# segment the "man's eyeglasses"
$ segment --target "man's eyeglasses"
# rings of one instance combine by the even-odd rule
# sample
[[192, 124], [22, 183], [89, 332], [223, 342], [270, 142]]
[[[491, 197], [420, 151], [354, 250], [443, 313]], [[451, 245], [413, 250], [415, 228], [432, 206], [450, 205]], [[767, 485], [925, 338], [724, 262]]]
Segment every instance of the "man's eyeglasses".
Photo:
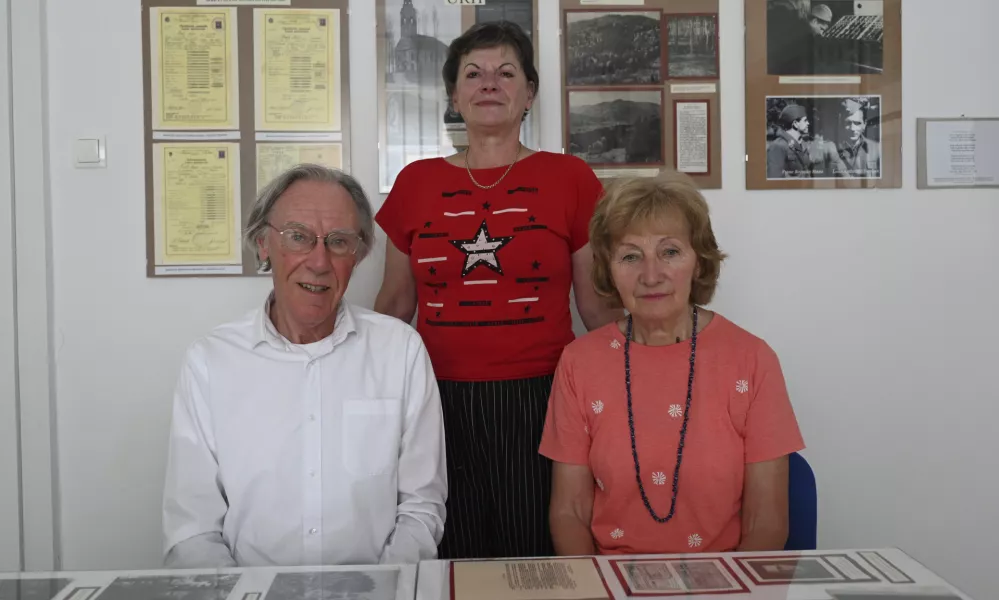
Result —
[[326, 248], [333, 254], [337, 256], [355, 255], [363, 241], [357, 233], [350, 231], [335, 230], [328, 233], [324, 236], [319, 236], [309, 229], [304, 227], [294, 226], [281, 230], [269, 223], [266, 223], [280, 234], [283, 247], [293, 253], [308, 253], [314, 249], [319, 240], [323, 240]]

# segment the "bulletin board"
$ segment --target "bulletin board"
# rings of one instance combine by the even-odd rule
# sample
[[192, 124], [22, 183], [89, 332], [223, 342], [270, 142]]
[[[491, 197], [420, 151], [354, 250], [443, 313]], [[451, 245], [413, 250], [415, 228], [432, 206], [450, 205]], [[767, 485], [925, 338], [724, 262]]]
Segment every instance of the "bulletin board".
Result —
[[147, 277], [210, 276], [257, 276], [256, 256], [242, 245], [242, 230], [259, 190], [278, 174], [296, 164], [310, 162], [346, 170], [350, 168], [348, 25], [348, 0], [143, 0], [141, 22], [143, 67]]
[[563, 152], [584, 159], [602, 180], [622, 176], [654, 176], [665, 168], [687, 173], [702, 189], [721, 189], [721, 153], [718, 0], [652, 0], [625, 4], [611, 0], [560, 0], [561, 36], [561, 74], [563, 117]]
[[902, 0], [813, 0], [810, 4], [780, 0], [745, 0], [746, 60], [746, 189], [824, 189], [899, 188], [902, 184]]

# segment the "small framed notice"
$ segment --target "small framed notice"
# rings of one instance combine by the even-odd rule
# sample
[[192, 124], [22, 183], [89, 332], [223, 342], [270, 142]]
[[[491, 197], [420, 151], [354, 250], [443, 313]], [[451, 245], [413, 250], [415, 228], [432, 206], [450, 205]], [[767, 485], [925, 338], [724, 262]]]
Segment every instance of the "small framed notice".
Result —
[[937, 119], [919, 118], [917, 122], [917, 189], [973, 188], [978, 187], [999, 188], [999, 118], [947, 118]]

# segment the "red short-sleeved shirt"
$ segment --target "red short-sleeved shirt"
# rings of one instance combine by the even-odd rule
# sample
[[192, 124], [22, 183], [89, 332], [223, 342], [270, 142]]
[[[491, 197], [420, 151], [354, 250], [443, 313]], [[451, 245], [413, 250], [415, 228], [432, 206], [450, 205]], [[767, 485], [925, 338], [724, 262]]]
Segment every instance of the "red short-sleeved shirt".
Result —
[[[465, 169], [439, 158], [416, 161], [404, 168], [375, 219], [395, 246], [410, 257], [418, 293], [418, 331], [424, 340], [439, 379], [485, 381], [533, 377], [553, 373], [564, 346], [574, 339], [568, 299], [572, 280], [571, 255], [588, 243], [588, 225], [603, 187], [590, 168], [577, 157], [539, 151], [517, 162], [500, 183], [487, 191], [474, 185]], [[472, 170], [477, 182], [487, 186], [500, 179], [507, 167]]]
[[[591, 528], [599, 553], [632, 554], [732, 551], [742, 538], [740, 514], [745, 464], [778, 458], [803, 448], [803, 442], [776, 355], [766, 343], [717, 314], [698, 335], [693, 392], [674, 517], [665, 524], [655, 522], [645, 507], [637, 484], [628, 423], [624, 369], [624, 336], [613, 323], [572, 342], [565, 350], [557, 370], [540, 452], [556, 461], [589, 466], [596, 478]], [[653, 347], [631, 343], [632, 394], [636, 441], [643, 485], [652, 507], [661, 518], [668, 514], [689, 371], [689, 343]]]

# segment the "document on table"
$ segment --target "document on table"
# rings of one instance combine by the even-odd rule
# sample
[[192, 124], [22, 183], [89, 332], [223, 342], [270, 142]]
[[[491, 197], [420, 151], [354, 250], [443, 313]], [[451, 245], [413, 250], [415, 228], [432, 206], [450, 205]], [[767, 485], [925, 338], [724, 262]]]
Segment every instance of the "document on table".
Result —
[[236, 14], [233, 8], [155, 8], [150, 8], [150, 54], [152, 125], [154, 130], [170, 129], [175, 130], [236, 129], [239, 122], [238, 107], [238, 71], [235, 59], [237, 55]]
[[554, 559], [550, 560], [485, 561], [455, 562], [451, 564], [452, 574], [452, 599], [460, 600], [609, 600], [610, 596], [593, 559]]
[[341, 86], [339, 61], [340, 25], [338, 9], [254, 9], [256, 73], [255, 82], [256, 129], [271, 131], [339, 131]]
[[154, 187], [154, 219], [157, 265], [198, 264], [241, 264], [240, 233], [239, 152], [238, 143], [164, 143], [154, 145], [153, 155]]

